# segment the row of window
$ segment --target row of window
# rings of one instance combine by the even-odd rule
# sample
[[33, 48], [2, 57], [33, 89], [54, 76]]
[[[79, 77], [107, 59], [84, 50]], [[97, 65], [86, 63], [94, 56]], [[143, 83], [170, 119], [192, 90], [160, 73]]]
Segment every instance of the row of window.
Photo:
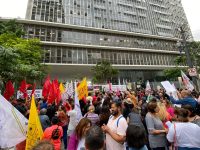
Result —
[[[186, 21], [185, 18], [180, 18], [184, 15], [182, 7], [173, 6], [169, 3], [162, 1], [153, 0], [149, 2], [143, 1], [117, 0], [113, 1], [101, 0], [88, 1], [76, 0], [68, 0], [64, 3], [57, 1], [54, 2], [44, 1], [35, 0], [34, 3], [32, 13], [32, 19], [46, 21], [63, 23], [79, 25], [84, 26], [90, 26], [100, 28], [106, 28], [118, 30], [123, 30], [133, 32], [140, 32], [150, 34], [180, 37], [180, 34], [174, 30], [177, 26], [176, 24], [182, 22]], [[169, 27], [167, 28], [159, 28], [154, 24], [158, 24]], [[163, 18], [170, 21], [168, 22], [160, 20], [159, 18]], [[178, 9], [178, 12], [173, 13], [170, 11]], [[179, 19], [173, 19], [175, 14]], [[175, 23], [170, 22], [173, 20]]]
[[140, 37], [136, 37], [125, 35], [109, 34], [97, 32], [93, 32], [83, 31], [68, 29], [50, 28], [46, 28], [46, 26], [33, 26], [29, 25], [31, 26], [24, 26], [25, 36], [25, 38], [38, 38], [42, 41], [60, 42], [67, 43], [83, 44], [90, 45], [110, 46], [119, 47], [140, 48], [150, 49], [165, 50], [174, 51], [178, 51], [177, 47], [176, 46], [176, 41], [169, 41], [156, 39]]
[[175, 65], [174, 60], [177, 55], [166, 54], [150, 53], [145, 53], [126, 51], [121, 51], [101, 50], [90, 49], [78, 48], [56, 47], [49, 47], [45, 46], [44, 48], [46, 52], [45, 53], [43, 60], [44, 63], [54, 63], [75, 64], [95, 64], [101, 60], [106, 60], [112, 63], [112, 64], [121, 65], [160, 65], [173, 66]]

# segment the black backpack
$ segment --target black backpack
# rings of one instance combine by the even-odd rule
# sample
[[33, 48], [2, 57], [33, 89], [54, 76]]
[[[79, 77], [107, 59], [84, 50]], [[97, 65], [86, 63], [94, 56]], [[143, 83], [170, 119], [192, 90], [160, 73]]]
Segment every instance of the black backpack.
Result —
[[60, 133], [59, 126], [57, 128], [53, 130], [51, 137], [51, 139], [56, 140], [60, 137]]

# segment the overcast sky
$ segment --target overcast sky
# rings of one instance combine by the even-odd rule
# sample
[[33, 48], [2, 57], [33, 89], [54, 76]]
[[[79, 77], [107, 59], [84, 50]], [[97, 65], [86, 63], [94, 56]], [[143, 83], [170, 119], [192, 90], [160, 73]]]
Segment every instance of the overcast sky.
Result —
[[[190, 25], [193, 35], [195, 39], [196, 40], [200, 40], [200, 4], [200, 0], [182, 0], [182, 3], [188, 19], [188, 21]], [[28, 0], [0, 0], [0, 17], [15, 17], [25, 18], [25, 14]]]

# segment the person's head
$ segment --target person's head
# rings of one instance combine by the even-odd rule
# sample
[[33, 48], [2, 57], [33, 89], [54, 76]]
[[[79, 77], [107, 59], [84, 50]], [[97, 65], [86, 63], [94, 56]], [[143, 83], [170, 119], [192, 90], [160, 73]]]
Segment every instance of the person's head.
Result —
[[102, 114], [110, 114], [110, 108], [107, 106], [102, 106], [101, 113]]
[[170, 107], [170, 105], [171, 105], [169, 100], [165, 99], [163, 99], [162, 103], [164, 104], [166, 108]]
[[189, 120], [188, 119], [189, 111], [183, 108], [176, 108], [174, 112], [175, 116], [174, 120], [175, 118], [175, 121], [182, 122], [188, 122]]
[[147, 106], [148, 112], [153, 113], [158, 113], [159, 111], [159, 107], [157, 106], [157, 102], [153, 101], [152, 101], [148, 103]]
[[97, 126], [94, 126], [90, 128], [86, 133], [85, 140], [85, 144], [86, 150], [103, 150], [105, 142], [104, 134], [101, 128]]
[[48, 110], [44, 108], [40, 110], [40, 115], [46, 115], [47, 111]]
[[31, 149], [34, 150], [55, 150], [54, 146], [51, 142], [46, 140], [43, 140], [39, 142]]
[[147, 142], [145, 130], [142, 128], [138, 126], [130, 124], [127, 129], [126, 133], [126, 137], [127, 143], [129, 147], [139, 149], [143, 147], [146, 143]]
[[59, 122], [59, 118], [57, 116], [53, 116], [55, 117], [52, 117], [51, 123], [53, 124], [51, 125], [57, 125]]
[[188, 110], [189, 114], [188, 113], [189, 117], [194, 117], [196, 114], [195, 109], [190, 105], [184, 105], [181, 107], [187, 110]]
[[95, 108], [92, 104], [90, 107], [89, 105], [88, 112], [93, 113], [94, 113], [95, 109]]
[[114, 101], [113, 103], [112, 101], [111, 108], [111, 112], [113, 116], [119, 116], [117, 115], [121, 114], [122, 110], [122, 103], [118, 101]]
[[191, 93], [187, 90], [182, 90], [181, 93], [181, 97], [184, 98], [189, 96], [190, 94]]
[[87, 118], [82, 118], [79, 122], [75, 129], [76, 136], [80, 139], [85, 136], [86, 133], [91, 126], [92, 125], [91, 120], [90, 120]]

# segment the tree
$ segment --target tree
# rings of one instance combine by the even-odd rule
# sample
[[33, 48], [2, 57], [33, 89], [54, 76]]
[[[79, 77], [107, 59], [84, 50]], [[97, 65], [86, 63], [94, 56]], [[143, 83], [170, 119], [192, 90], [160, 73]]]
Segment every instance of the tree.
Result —
[[115, 78], [118, 74], [118, 70], [113, 68], [110, 62], [106, 61], [100, 61], [102, 62], [98, 62], [95, 67], [92, 67], [92, 71], [94, 76], [93, 78], [93, 82], [96, 83], [104, 83], [108, 81], [111, 81], [114, 76]]
[[181, 76], [181, 69], [176, 67], [177, 68], [168, 69], [164, 70], [164, 74], [167, 80], [177, 80], [177, 78]]
[[17, 20], [10, 20], [7, 22], [1, 22], [0, 25], [0, 34], [6, 33], [10, 33], [14, 34], [18, 37], [20, 37], [24, 35], [24, 31], [23, 30], [22, 25], [19, 24], [15, 21]]
[[15, 64], [19, 64], [17, 62], [18, 57], [19, 59], [19, 54], [17, 54], [16, 50], [12, 48], [6, 48], [2, 46], [0, 46], [0, 59], [1, 57], [0, 62], [0, 79], [5, 82], [4, 83], [8, 81], [9, 80], [14, 80], [16, 77], [16, 75], [18, 71], [18, 65]]
[[[45, 65], [41, 63], [43, 51], [41, 47], [41, 45], [39, 39], [31, 39], [27, 40], [22, 38], [23, 32], [22, 27], [19, 25], [14, 21], [10, 21], [6, 23], [0, 23], [0, 44], [2, 53], [0, 54], [2, 68], [0, 68], [3, 73], [1, 74], [0, 75], [1, 80], [5, 81], [10, 79], [17, 80], [21, 80], [25, 78], [27, 80], [36, 80], [40, 79], [44, 77], [46, 73], [45, 70]], [[9, 63], [6, 61], [10, 61], [9, 65], [6, 65]]]

